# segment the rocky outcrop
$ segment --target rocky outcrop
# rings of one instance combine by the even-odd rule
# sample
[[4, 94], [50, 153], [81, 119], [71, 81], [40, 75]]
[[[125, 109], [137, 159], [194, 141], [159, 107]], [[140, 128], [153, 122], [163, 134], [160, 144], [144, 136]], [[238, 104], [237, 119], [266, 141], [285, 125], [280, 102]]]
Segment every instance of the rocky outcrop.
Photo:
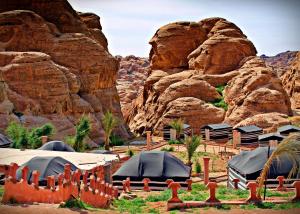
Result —
[[300, 52], [298, 52], [296, 56], [296, 57], [291, 65], [289, 70], [287, 72], [286, 71], [282, 77], [283, 87], [284, 85], [284, 87], [291, 99], [292, 107], [294, 109], [300, 109]]
[[192, 127], [195, 133], [199, 133], [200, 127], [210, 123], [216, 123], [227, 122], [233, 125], [241, 123], [248, 118], [252, 121], [256, 120], [256, 115], [268, 115], [273, 117], [266, 128], [274, 127], [272, 122], [277, 120], [279, 116], [284, 117], [291, 114], [290, 102], [278, 76], [256, 56], [256, 50], [254, 46], [236, 25], [222, 18], [208, 18], [197, 23], [191, 22], [178, 22], [166, 25], [159, 29], [150, 41], [152, 48], [150, 54], [151, 71], [146, 81], [142, 92], [135, 101], [130, 112], [126, 112], [126, 119], [132, 131], [142, 133], [146, 130], [158, 131], [175, 118], [181, 118]]
[[[66, 137], [65, 133], [74, 134], [74, 124], [83, 113], [90, 116], [92, 123], [91, 141], [98, 143], [103, 142], [104, 134], [101, 123], [103, 112], [112, 111], [120, 120], [120, 124], [116, 131], [121, 136], [128, 137], [128, 132], [121, 112], [118, 94], [116, 88], [116, 77], [119, 63], [107, 50], [107, 41], [101, 30], [99, 17], [93, 14], [77, 14], [66, 0], [57, 0], [49, 2], [44, 0], [27, 0], [21, 1], [1, 1], [0, 6], [0, 58], [0, 79], [4, 82], [5, 96], [0, 106], [5, 106], [1, 112], [3, 117], [10, 117], [17, 112], [24, 115], [22, 118], [28, 127], [46, 121], [54, 123], [57, 127], [57, 137], [62, 139]], [[7, 124], [3, 124], [2, 131]]]
[[150, 70], [149, 66], [150, 66], [149, 60], [146, 58], [136, 57], [132, 55], [126, 57], [116, 56], [120, 63], [120, 67], [118, 71], [117, 78], [117, 88], [120, 98], [121, 108], [123, 113], [126, 114], [131, 107], [132, 103], [137, 97], [142, 90], [146, 79]]
[[224, 99], [229, 107], [226, 115], [225, 122], [234, 125], [245, 119], [258, 114], [276, 112], [288, 115], [292, 115], [289, 98], [282, 86], [282, 84], [276, 73], [266, 66], [264, 62], [257, 57], [255, 57], [247, 60], [239, 70], [238, 68], [239, 75], [235, 76], [227, 85], [224, 92]]

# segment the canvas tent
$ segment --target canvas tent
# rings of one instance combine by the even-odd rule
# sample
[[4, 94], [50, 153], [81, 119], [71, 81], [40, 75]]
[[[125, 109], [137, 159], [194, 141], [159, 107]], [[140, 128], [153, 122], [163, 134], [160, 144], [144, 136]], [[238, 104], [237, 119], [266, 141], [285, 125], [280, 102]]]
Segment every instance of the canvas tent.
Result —
[[[233, 187], [233, 179], [237, 177], [240, 181], [238, 185], [239, 189], [246, 189], [246, 186], [249, 180], [255, 180], [259, 177], [260, 173], [264, 166], [267, 160], [268, 156], [268, 147], [259, 147], [254, 150], [250, 151], [243, 151], [238, 155], [234, 156], [228, 163], [228, 186]], [[276, 179], [280, 175], [287, 177], [293, 165], [293, 164], [287, 156], [283, 155], [279, 159], [279, 161], [275, 159], [271, 165], [268, 178]], [[270, 152], [270, 156], [274, 150], [271, 146]]]
[[48, 142], [43, 145], [39, 148], [39, 150], [56, 151], [73, 152], [75, 152], [75, 150], [70, 146], [61, 141], [51, 141], [49, 142]]
[[[171, 139], [171, 131], [172, 127], [169, 125], [165, 125], [163, 129], [163, 139], [167, 141]], [[187, 136], [191, 136], [192, 132], [192, 130], [190, 126], [191, 125], [185, 124], [183, 124], [183, 132], [180, 137], [182, 139], [183, 139]]]
[[121, 166], [113, 175], [113, 181], [117, 180], [121, 181], [129, 177], [134, 181], [141, 181], [145, 178], [150, 178], [151, 181], [161, 181], [165, 182], [168, 179], [172, 179], [175, 181], [186, 181], [190, 176], [190, 167], [186, 166], [183, 162], [176, 157], [167, 152], [159, 151], [144, 151], [132, 157]]
[[223, 124], [209, 124], [202, 127], [201, 128], [201, 132], [202, 138], [208, 140], [207, 137], [209, 131], [209, 140], [226, 142], [232, 138], [232, 127], [229, 125], [225, 123], [221, 123]]
[[113, 152], [108, 150], [93, 150], [91, 151], [90, 152], [90, 153], [97, 154], [113, 154]]
[[241, 140], [241, 144], [244, 145], [257, 145], [258, 143], [258, 136], [263, 134], [263, 130], [261, 128], [254, 125], [250, 125], [248, 126], [243, 126], [235, 128], [239, 133], [240, 131]]
[[272, 141], [277, 141], [279, 144], [285, 137], [281, 135], [278, 133], [269, 133], [267, 134], [259, 135], [258, 138], [260, 147], [261, 146], [268, 146], [271, 140]]
[[0, 148], [5, 148], [10, 147], [11, 143], [12, 143], [10, 139], [9, 139], [5, 136], [1, 134], [0, 135]]
[[74, 171], [78, 168], [70, 162], [60, 157], [49, 156], [45, 157], [36, 156], [30, 160], [19, 167], [17, 171], [17, 178], [19, 181], [22, 177], [22, 169], [26, 166], [30, 167], [29, 168], [27, 179], [30, 183], [32, 180], [32, 172], [37, 169], [40, 173], [39, 181], [40, 185], [45, 186], [47, 182], [47, 176], [51, 176], [54, 175], [56, 180], [59, 174], [64, 172], [64, 165], [68, 163], [69, 164], [71, 165], [71, 170]]
[[284, 136], [288, 136], [291, 133], [296, 133], [296, 132], [300, 133], [300, 128], [296, 126], [290, 125], [284, 125], [286, 126], [282, 126], [278, 128], [278, 132], [282, 135]]

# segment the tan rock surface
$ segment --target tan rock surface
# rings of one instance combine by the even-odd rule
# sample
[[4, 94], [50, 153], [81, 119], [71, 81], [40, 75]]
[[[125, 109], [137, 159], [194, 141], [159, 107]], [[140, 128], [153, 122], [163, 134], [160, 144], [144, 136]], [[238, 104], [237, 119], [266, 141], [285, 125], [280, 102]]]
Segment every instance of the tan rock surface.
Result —
[[230, 105], [226, 114], [225, 122], [234, 125], [247, 118], [258, 114], [276, 112], [289, 115], [292, 115], [289, 98], [283, 88], [280, 80], [272, 70], [265, 65], [263, 61], [256, 57], [255, 58], [249, 59], [245, 63], [239, 70], [240, 74], [232, 79], [228, 84], [224, 92], [224, 101]]
[[[63, 124], [58, 129], [56, 137], [60, 138], [65, 134], [64, 130], [74, 130], [74, 125], [79, 117], [83, 114], [89, 114], [92, 121], [92, 132], [90, 136], [91, 140], [100, 143], [104, 138], [101, 121], [104, 112], [111, 110], [121, 121], [116, 131], [120, 136], [129, 137], [127, 127], [123, 120], [116, 85], [116, 77], [119, 63], [107, 50], [107, 44], [105, 36], [101, 34], [101, 27], [98, 16], [91, 14], [77, 14], [66, 0], [57, 0], [49, 2], [42, 0], [13, 1], [0, 2], [0, 42], [0, 69], [1, 77], [7, 86], [6, 91], [8, 99], [15, 107], [7, 114], [12, 116], [14, 111], [24, 113], [24, 118], [32, 118], [25, 123], [29, 126], [39, 123], [33, 119], [37, 117], [55, 123], [59, 122], [56, 118], [61, 118]], [[93, 34], [94, 28], [98, 33]], [[12, 9], [27, 9], [25, 10], [14, 10]]]
[[282, 80], [284, 88], [287, 92], [291, 99], [292, 107], [294, 109], [300, 109], [300, 52], [298, 52], [289, 70], [285, 72], [286, 73], [282, 76]]

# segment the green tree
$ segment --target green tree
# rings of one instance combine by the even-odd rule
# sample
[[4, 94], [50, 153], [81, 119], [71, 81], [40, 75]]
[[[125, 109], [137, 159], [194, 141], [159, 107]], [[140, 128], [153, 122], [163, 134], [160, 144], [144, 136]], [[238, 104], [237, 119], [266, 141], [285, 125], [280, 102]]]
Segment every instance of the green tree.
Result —
[[[24, 137], [24, 132], [27, 132], [26, 128], [19, 123], [13, 121], [12, 123], [11, 121], [6, 129], [6, 133], [8, 137], [12, 140], [12, 148], [19, 148], [19, 144], [20, 138], [25, 138]], [[24, 144], [24, 140], [22, 139], [22, 144]]]
[[107, 111], [104, 115], [103, 120], [102, 118], [102, 123], [105, 134], [105, 150], [109, 150], [110, 142], [110, 137], [114, 128], [118, 125], [118, 119], [109, 111]]
[[89, 135], [91, 128], [90, 121], [88, 117], [84, 116], [82, 116], [76, 126], [76, 133], [74, 137], [72, 138], [67, 138], [72, 140], [68, 140], [70, 141], [74, 141], [70, 143], [73, 144], [73, 147], [76, 152], [79, 152], [84, 151], [85, 147], [84, 141], [87, 136]]
[[184, 123], [182, 119], [180, 118], [178, 119], [174, 119], [176, 120], [171, 121], [169, 125], [173, 128], [171, 129], [175, 129], [176, 131], [176, 140], [180, 140], [180, 136], [183, 132], [184, 129], [183, 128]]
[[29, 131], [27, 139], [28, 139], [28, 142], [31, 148], [34, 149], [39, 148], [42, 144], [41, 136], [49, 136], [53, 135], [55, 129], [53, 125], [49, 123], [46, 124], [40, 127], [34, 128]]
[[192, 164], [192, 159], [197, 149], [201, 143], [201, 138], [199, 136], [193, 135], [195, 136], [187, 137], [185, 140], [186, 149], [187, 153], [187, 157], [188, 161], [187, 163], [190, 167]]
[[264, 167], [261, 172], [260, 177], [258, 190], [259, 190], [257, 194], [258, 194], [259, 197], [261, 195], [261, 191], [266, 179], [273, 161], [277, 160], [280, 165], [279, 161], [280, 161], [279, 157], [283, 155], [287, 156], [292, 163], [292, 168], [290, 172], [289, 173], [288, 178], [290, 178], [294, 175], [299, 171], [298, 166], [299, 168], [300, 159], [299, 155], [300, 149], [300, 134], [293, 134], [283, 140], [276, 148], [272, 153], [265, 164]]

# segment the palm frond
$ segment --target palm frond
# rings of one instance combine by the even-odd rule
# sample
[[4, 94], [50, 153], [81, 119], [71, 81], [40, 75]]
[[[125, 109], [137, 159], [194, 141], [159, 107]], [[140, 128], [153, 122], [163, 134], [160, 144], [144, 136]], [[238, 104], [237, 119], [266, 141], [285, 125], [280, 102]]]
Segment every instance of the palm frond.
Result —
[[185, 143], [187, 152], [188, 164], [191, 164], [191, 161], [194, 154], [197, 149], [201, 143], [201, 138], [198, 136], [195, 135], [191, 137], [188, 137], [185, 139]]
[[272, 164], [275, 159], [279, 164], [280, 162], [280, 157], [285, 156], [293, 163], [292, 168], [289, 173], [288, 178], [290, 178], [294, 175], [299, 171], [300, 155], [299, 156], [300, 148], [300, 134], [294, 134], [289, 136], [279, 144], [275, 150], [274, 150], [265, 164], [264, 167], [261, 172], [259, 181], [258, 196], [260, 196], [262, 188], [267, 177], [269, 171]]

